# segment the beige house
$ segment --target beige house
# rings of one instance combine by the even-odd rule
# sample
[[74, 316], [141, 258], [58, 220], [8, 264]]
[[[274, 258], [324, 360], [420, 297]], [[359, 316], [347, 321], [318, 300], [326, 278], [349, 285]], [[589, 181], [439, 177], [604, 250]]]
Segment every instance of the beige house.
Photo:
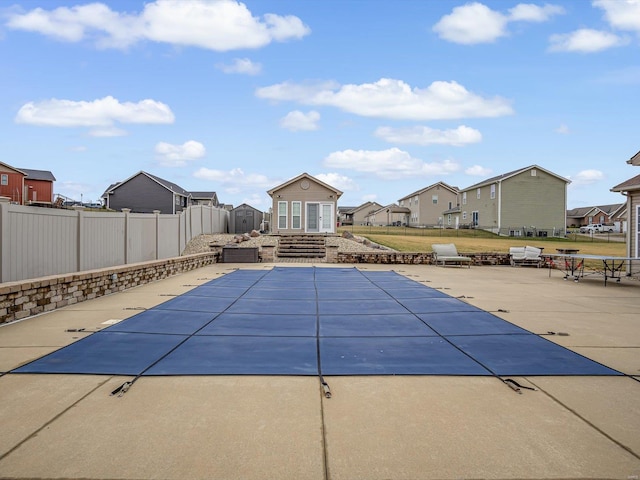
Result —
[[345, 212], [345, 218], [348, 224], [353, 225], [367, 225], [369, 213], [370, 214], [384, 207], [380, 203], [374, 202], [369, 201], [364, 203], [357, 207], [352, 208]]
[[434, 184], [412, 193], [398, 200], [399, 206], [408, 208], [410, 212], [407, 224], [410, 226], [434, 226], [443, 224], [443, 211], [452, 209], [457, 205], [458, 193], [458, 188], [449, 185], [443, 182], [438, 182]]
[[304, 173], [272, 189], [267, 192], [272, 199], [272, 210], [271, 233], [278, 234], [335, 233], [337, 221], [337, 202], [343, 192], [315, 178], [307, 173]]
[[448, 213], [444, 223], [452, 222], [456, 225], [484, 229], [501, 235], [516, 236], [564, 236], [566, 227], [567, 187], [569, 180], [539, 166], [533, 165], [490, 178], [459, 191], [460, 211]]
[[[612, 188], [610, 191], [619, 192], [627, 197], [626, 208], [628, 216], [627, 231], [627, 253], [629, 257], [640, 257], [640, 174]], [[627, 161], [629, 165], [640, 166], [640, 151]]]
[[407, 207], [402, 207], [396, 204], [390, 204], [368, 214], [366, 218], [366, 224], [374, 226], [403, 226], [407, 225], [408, 219], [411, 212]]

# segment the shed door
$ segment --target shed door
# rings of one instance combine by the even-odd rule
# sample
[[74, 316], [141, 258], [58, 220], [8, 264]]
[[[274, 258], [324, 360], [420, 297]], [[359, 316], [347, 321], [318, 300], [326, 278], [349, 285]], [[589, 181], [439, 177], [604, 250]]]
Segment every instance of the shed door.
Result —
[[235, 229], [234, 233], [238, 234], [250, 232], [254, 227], [254, 211], [249, 209], [238, 209], [235, 213]]

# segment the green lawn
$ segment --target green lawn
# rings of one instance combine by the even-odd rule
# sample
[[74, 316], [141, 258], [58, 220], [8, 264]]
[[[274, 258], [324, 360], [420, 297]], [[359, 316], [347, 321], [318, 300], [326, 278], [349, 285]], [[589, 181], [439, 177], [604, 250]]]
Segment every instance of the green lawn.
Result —
[[626, 243], [612, 240], [620, 236], [610, 236], [604, 235], [599, 238], [572, 234], [567, 238], [541, 237], [502, 237], [482, 230], [454, 229], [420, 229], [401, 227], [356, 227], [348, 226], [337, 229], [339, 233], [347, 231], [398, 251], [411, 252], [432, 252], [431, 245], [439, 243], [454, 243], [459, 252], [475, 253], [480, 252], [494, 252], [507, 253], [510, 246], [523, 246], [527, 245], [544, 248], [544, 253], [556, 253], [557, 248], [574, 248], [579, 249], [580, 253], [617, 256], [626, 256]]

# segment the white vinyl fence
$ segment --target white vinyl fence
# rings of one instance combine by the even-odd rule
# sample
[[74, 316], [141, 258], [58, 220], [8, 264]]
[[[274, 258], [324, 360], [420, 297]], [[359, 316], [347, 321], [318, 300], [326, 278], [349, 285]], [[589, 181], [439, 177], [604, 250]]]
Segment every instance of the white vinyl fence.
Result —
[[180, 214], [141, 214], [125, 212], [90, 211], [78, 210], [74, 211], [16, 205], [0, 201], [0, 283], [109, 267], [139, 262], [179, 256], [191, 239], [201, 234], [224, 233], [228, 231], [229, 212], [224, 209], [199, 205], [190, 207]]

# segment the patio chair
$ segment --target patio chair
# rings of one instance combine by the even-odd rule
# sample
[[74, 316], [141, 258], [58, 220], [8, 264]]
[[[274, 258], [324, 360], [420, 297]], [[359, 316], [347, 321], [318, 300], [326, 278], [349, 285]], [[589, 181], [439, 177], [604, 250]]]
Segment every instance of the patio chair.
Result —
[[436, 266], [440, 264], [445, 267], [447, 263], [461, 266], [466, 263], [469, 269], [473, 260], [471, 257], [463, 256], [458, 254], [455, 244], [452, 243], [448, 244], [433, 244], [432, 246], [434, 262]]
[[523, 247], [510, 247], [510, 262], [511, 266], [523, 266], [527, 265], [540, 267], [543, 261], [543, 259], [541, 255], [542, 251], [540, 248], [529, 246]]

